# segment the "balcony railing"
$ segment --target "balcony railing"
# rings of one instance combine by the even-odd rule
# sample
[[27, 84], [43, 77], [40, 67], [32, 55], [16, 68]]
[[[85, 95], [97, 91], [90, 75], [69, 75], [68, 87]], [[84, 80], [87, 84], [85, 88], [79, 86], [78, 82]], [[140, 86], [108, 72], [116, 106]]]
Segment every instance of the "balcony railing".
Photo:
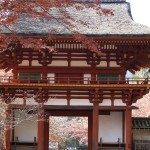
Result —
[[18, 78], [14, 78], [11, 76], [0, 76], [0, 83], [29, 83], [27, 84], [34, 83], [38, 83], [55, 84], [150, 84], [150, 79], [148, 78], [133, 79], [127, 78], [128, 79], [118, 78], [107, 78], [95, 79], [89, 78], [69, 77], [50, 77], [37, 79], [36, 77], [35, 80], [32, 76], [32, 78], [24, 78], [22, 79]]
[[149, 150], [150, 148], [150, 140], [135, 140], [134, 143], [134, 150]]

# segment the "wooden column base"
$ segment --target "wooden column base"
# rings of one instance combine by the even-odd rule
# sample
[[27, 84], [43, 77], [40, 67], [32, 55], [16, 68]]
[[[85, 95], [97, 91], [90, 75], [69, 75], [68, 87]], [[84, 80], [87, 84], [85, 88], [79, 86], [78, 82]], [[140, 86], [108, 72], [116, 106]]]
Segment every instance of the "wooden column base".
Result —
[[11, 133], [10, 124], [9, 120], [11, 116], [11, 109], [7, 109], [6, 112], [6, 118], [7, 122], [6, 120], [7, 123], [5, 124], [4, 131], [4, 145], [3, 143], [4, 147], [3, 145], [3, 150], [11, 150]]
[[92, 116], [90, 116], [92, 115], [88, 116], [88, 150], [92, 150], [92, 124], [93, 126], [92, 120]]
[[92, 132], [92, 150], [98, 150], [98, 141], [99, 127], [99, 103], [97, 102], [93, 102], [93, 118], [92, 123], [93, 121]]
[[45, 123], [45, 150], [49, 150], [49, 120], [48, 117]]
[[125, 132], [126, 146], [125, 150], [132, 150], [132, 109], [131, 108], [127, 108], [125, 112]]
[[4, 146], [3, 150], [11, 150], [11, 144], [10, 139], [11, 133], [10, 129], [5, 129], [4, 133], [5, 131], [4, 136], [5, 136], [4, 139]]
[[44, 139], [45, 135], [45, 131], [44, 133], [45, 125], [45, 121], [43, 120], [38, 120], [38, 148], [36, 149], [41, 150], [45, 150], [45, 137]]
[[45, 111], [44, 110], [43, 105], [39, 105], [38, 114], [38, 139], [37, 150], [48, 150], [48, 142], [46, 141], [49, 141], [45, 138], [47, 138], [46, 131], [46, 130], [48, 126], [46, 123], [47, 123], [45, 115]]

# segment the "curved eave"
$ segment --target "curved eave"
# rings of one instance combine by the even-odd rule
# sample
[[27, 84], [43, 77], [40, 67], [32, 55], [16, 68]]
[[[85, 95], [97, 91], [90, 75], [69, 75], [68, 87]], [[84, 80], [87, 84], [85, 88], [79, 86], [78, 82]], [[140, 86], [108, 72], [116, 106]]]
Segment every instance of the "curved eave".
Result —
[[[126, 41], [131, 40], [140, 40], [142, 43], [142, 41], [146, 41], [150, 42], [150, 34], [146, 34], [140, 35], [142, 34], [137, 35], [123, 34], [105, 34], [101, 35], [95, 34], [84, 34], [85, 36], [90, 37], [93, 39], [98, 40], [108, 40], [112, 41], [117, 40], [117, 41], [124, 40]], [[34, 39], [41, 38], [46, 39], [50, 37], [51, 37], [52, 41], [53, 39], [56, 40], [71, 40], [73, 41], [75, 39], [73, 35], [74, 34], [39, 34], [33, 33], [29, 34], [21, 33], [16, 35], [18, 35], [18, 36], [26, 38], [36, 38]], [[9, 33], [4, 34], [10, 36], [12, 35]]]
[[[115, 38], [120, 37], [124, 37], [131, 38], [138, 37], [145, 38], [143, 37], [148, 38], [150, 38], [150, 34], [83, 34], [90, 37], [102, 37], [113, 38], [111, 37]], [[38, 37], [46, 37], [52, 35], [50, 36], [59, 37], [63, 37], [61, 36], [66, 37], [73, 37], [73, 34], [57, 34], [41, 33], [42, 34], [36, 33], [32, 33], [33, 32], [29, 33], [17, 33], [18, 36], [31, 37], [33, 36]], [[13, 34], [9, 33], [1, 33], [7, 35], [8, 35], [8, 36]]]

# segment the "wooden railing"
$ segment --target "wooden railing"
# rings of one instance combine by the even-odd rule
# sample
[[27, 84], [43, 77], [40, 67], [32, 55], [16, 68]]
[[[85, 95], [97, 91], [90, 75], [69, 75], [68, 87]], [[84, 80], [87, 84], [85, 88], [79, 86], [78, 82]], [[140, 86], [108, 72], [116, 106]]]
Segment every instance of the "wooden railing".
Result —
[[25, 146], [18, 145], [14, 146], [11, 146], [11, 150], [37, 150], [37, 146]]
[[121, 142], [113, 143], [103, 143], [100, 141], [99, 145], [99, 149], [102, 150], [124, 150], [125, 148], [125, 143], [119, 143]]
[[100, 150], [126, 150], [124, 148], [118, 147], [114, 148], [116, 147], [100, 147]]
[[19, 142], [15, 141], [11, 143], [11, 150], [37, 150], [37, 143], [35, 142], [21, 142], [17, 141]]
[[150, 140], [135, 140], [134, 143], [134, 150], [149, 150], [150, 148]]
[[150, 79], [148, 78], [134, 79], [126, 78], [128, 79], [118, 78], [107, 78], [95, 79], [84, 77], [86, 78], [70, 77], [50, 77], [37, 79], [31, 78], [21, 78], [23, 79], [18, 78], [14, 78], [11, 76], [0, 76], [0, 83], [39, 83], [56, 84], [150, 84]]
[[[37, 146], [23, 145], [12, 145], [11, 148], [11, 150], [37, 150]], [[124, 150], [124, 148], [120, 147], [99, 147], [99, 150]], [[71, 149], [75, 149], [76, 148], [76, 150], [87, 150], [87, 147], [77, 147]], [[57, 149], [51, 148], [48, 149], [51, 150], [60, 150], [56, 148]], [[142, 150], [144, 150], [143, 148]]]

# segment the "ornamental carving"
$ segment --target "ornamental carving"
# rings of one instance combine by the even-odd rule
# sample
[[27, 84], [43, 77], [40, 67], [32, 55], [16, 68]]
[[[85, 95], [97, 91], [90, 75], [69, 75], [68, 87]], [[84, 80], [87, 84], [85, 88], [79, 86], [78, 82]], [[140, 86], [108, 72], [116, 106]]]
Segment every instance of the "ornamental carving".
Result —
[[47, 50], [43, 50], [39, 52], [38, 55], [38, 62], [44, 66], [45, 65], [51, 64], [52, 60], [52, 53], [51, 53]]
[[36, 93], [34, 98], [37, 103], [43, 103], [48, 101], [49, 97], [48, 90], [46, 89], [42, 90], [44, 89], [38, 89], [38, 91]]
[[101, 103], [102, 103], [103, 99], [103, 91], [99, 89], [94, 89], [96, 90], [90, 90], [89, 93], [89, 99], [91, 103], [96, 103], [94, 102]]
[[14, 89], [10, 89], [6, 88], [2, 90], [1, 89], [0, 96], [1, 101], [7, 103], [5, 104], [9, 104], [14, 101], [16, 97], [15, 96], [15, 90]]
[[96, 55], [98, 54], [94, 53], [87, 53], [87, 64], [93, 66], [100, 64], [100, 57]]
[[139, 89], [135, 89], [133, 90], [127, 90], [123, 91], [123, 103], [126, 103], [127, 106], [133, 105], [131, 104], [138, 102], [136, 101], [144, 96], [142, 95], [144, 95], [149, 92], [147, 90]]

